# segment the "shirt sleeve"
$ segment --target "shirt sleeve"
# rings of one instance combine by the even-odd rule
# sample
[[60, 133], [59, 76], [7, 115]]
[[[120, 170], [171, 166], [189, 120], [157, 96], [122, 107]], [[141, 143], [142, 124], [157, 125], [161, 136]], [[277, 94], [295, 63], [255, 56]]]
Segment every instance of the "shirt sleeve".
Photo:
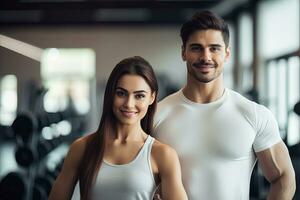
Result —
[[159, 126], [162, 119], [161, 120], [162, 116], [162, 102], [159, 102], [157, 106], [157, 109], [153, 119], [153, 126], [151, 134], [154, 138], [157, 138], [159, 133], [157, 132], [159, 132], [158, 128], [159, 130]]
[[152, 131], [151, 134], [155, 139], [157, 137], [157, 133], [158, 129], [157, 131], [159, 123], [158, 117], [158, 113], [156, 112], [154, 116], [153, 125]]
[[255, 107], [255, 118], [256, 136], [254, 141], [253, 146], [255, 152], [259, 152], [269, 148], [274, 145], [282, 141], [279, 130], [277, 122], [271, 111], [264, 106], [256, 104]]

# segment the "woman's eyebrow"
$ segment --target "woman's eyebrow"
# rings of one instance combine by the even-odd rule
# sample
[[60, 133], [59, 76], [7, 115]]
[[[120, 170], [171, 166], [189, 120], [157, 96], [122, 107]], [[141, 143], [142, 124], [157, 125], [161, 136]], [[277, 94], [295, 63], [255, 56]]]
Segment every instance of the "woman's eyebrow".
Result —
[[143, 90], [139, 90], [137, 91], [132, 92], [134, 93], [149, 93], [147, 91]]
[[[136, 91], [132, 92], [134, 93], [149, 93], [147, 91], [143, 90], [138, 90]], [[123, 91], [125, 92], [129, 92], [127, 90], [121, 87], [120, 87], [115, 88]]]
[[121, 91], [129, 92], [127, 90], [123, 88], [118, 86], [116, 89], [117, 90], [123, 90]]

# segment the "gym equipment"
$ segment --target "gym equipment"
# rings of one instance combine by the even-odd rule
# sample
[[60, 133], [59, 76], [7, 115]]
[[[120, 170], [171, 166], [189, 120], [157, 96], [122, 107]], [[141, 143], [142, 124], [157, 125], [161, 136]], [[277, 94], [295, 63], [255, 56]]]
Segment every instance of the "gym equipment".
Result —
[[70, 134], [66, 136], [60, 136], [50, 140], [39, 140], [36, 145], [34, 145], [31, 147], [27, 145], [21, 145], [17, 146], [17, 149], [15, 153], [15, 157], [18, 164], [23, 167], [27, 168], [34, 164], [38, 163], [47, 155], [53, 150], [61, 144], [65, 142], [69, 142], [74, 140], [74, 139], [78, 137], [76, 134]]
[[[41, 173], [34, 178], [33, 183], [33, 195], [32, 193], [33, 199], [40, 200], [47, 199], [47, 198], [49, 195], [55, 180], [59, 174], [60, 173], [63, 162], [63, 159], [55, 168], [52, 172], [49, 168], [45, 169], [43, 173]], [[46, 196], [46, 198], [43, 198], [43, 196]], [[39, 197], [40, 195], [41, 197], [41, 198]]]
[[[11, 191], [8, 187], [1, 192], [2, 196], [0, 196], [1, 200], [11, 199], [22, 200], [40, 200], [47, 199], [53, 184], [60, 171], [61, 165], [60, 163], [53, 171], [49, 169], [45, 169], [46, 159], [44, 159], [47, 155], [63, 143], [69, 143], [81, 135], [83, 118], [79, 117], [74, 110], [71, 108], [63, 112], [51, 113], [47, 113], [45, 112], [37, 114], [29, 113], [22, 113], [18, 114], [11, 127], [13, 133], [16, 139], [16, 144], [15, 159], [19, 166], [23, 167], [26, 173], [16, 176], [9, 175], [3, 181], [5, 185], [9, 185], [11, 189], [16, 185], [19, 190], [19, 192]], [[15, 198], [12, 193], [21, 194]], [[12, 184], [6, 184], [5, 182], [8, 182]]]
[[23, 114], [19, 114], [13, 122], [11, 126], [12, 129], [16, 137], [17, 137], [21, 138], [24, 143], [29, 143], [32, 137], [33, 132], [37, 129], [38, 123], [35, 117], [32, 113], [21, 113]]
[[34, 186], [39, 186], [42, 191], [45, 192], [46, 196], [48, 196], [49, 195], [53, 184], [55, 180], [55, 178], [53, 178], [53, 177], [49, 175], [46, 175], [42, 174], [44, 175], [39, 175], [35, 177], [34, 182]]
[[300, 116], [300, 101], [299, 101], [294, 105], [294, 109], [293, 109], [296, 114]]
[[44, 191], [42, 187], [38, 185], [34, 185], [32, 191], [32, 200], [44, 200], [48, 199], [48, 195], [47, 195], [46, 191]]
[[[20, 138], [22, 142], [17, 144], [15, 155], [16, 160], [19, 165], [27, 168], [31, 165], [40, 161], [50, 152], [56, 148], [56, 147], [64, 142], [68, 142], [76, 138], [76, 136], [82, 127], [82, 120], [77, 116], [76, 112], [72, 109], [68, 109], [64, 112], [50, 113], [41, 113], [37, 115], [33, 115], [32, 113], [22, 113], [17, 116], [12, 125], [12, 129], [15, 134], [16, 138]], [[66, 136], [61, 135], [50, 140], [44, 140], [38, 136], [37, 136], [43, 128], [62, 121], [68, 119], [69, 119], [71, 126], [71, 131], [75, 134], [70, 134]], [[52, 129], [57, 132], [54, 128]]]
[[15, 158], [17, 163], [21, 166], [27, 168], [33, 163], [36, 161], [37, 161], [37, 154], [36, 150], [31, 150], [33, 149], [29, 147], [31, 146], [20, 145], [19, 147], [18, 145], [15, 154]]
[[76, 112], [71, 109], [67, 110], [63, 112], [51, 113], [42, 113], [37, 115], [33, 115], [33, 114], [28, 112], [26, 113], [22, 113], [18, 114], [11, 127], [16, 137], [20, 137], [24, 143], [29, 143], [35, 131], [40, 131], [45, 127], [57, 123], [66, 119], [72, 118], [76, 118], [77, 116]]
[[1, 141], [2, 140], [10, 140], [14, 139], [13, 133], [11, 129], [11, 126], [1, 125], [0, 126], [0, 134], [1, 132], [0, 137], [0, 143]]
[[[39, 173], [39, 174], [33, 177], [28, 177], [28, 175], [24, 173], [16, 172], [11, 172], [6, 175], [0, 182], [0, 200], [26, 200], [26, 197], [31, 196], [30, 200], [43, 200], [47, 199], [51, 190], [53, 184], [61, 169], [63, 161], [61, 161], [52, 172], [50, 169], [44, 169], [43, 173]], [[29, 182], [32, 180], [33, 185], [29, 188]]]
[[23, 200], [23, 199], [26, 195], [26, 184], [24, 179], [20, 173], [14, 172], [10, 172], [1, 180], [0, 185], [0, 199], [3, 200]]

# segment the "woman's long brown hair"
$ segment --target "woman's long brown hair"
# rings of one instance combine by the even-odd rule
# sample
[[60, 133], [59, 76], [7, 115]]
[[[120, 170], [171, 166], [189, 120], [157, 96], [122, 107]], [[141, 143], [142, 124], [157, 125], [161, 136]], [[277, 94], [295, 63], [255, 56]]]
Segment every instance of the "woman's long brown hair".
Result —
[[146, 60], [138, 56], [127, 58], [117, 64], [111, 73], [107, 82], [104, 97], [103, 106], [103, 110], [99, 126], [96, 132], [88, 136], [87, 137], [87, 141], [86, 148], [84, 153], [83, 160], [81, 161], [79, 178], [80, 182], [80, 191], [82, 200], [90, 200], [91, 190], [96, 178], [102, 163], [105, 149], [105, 142], [107, 135], [116, 133], [116, 119], [113, 113], [112, 107], [116, 88], [118, 81], [123, 75], [128, 74], [138, 75], [144, 78], [144, 79], [148, 84], [153, 92], [155, 92], [155, 98], [154, 102], [150, 105], [147, 112], [145, 116], [141, 121], [141, 127], [147, 134], [151, 134], [153, 123], [153, 118], [156, 110], [157, 102], [157, 98], [158, 86], [156, 78], [153, 70], [150, 64]]

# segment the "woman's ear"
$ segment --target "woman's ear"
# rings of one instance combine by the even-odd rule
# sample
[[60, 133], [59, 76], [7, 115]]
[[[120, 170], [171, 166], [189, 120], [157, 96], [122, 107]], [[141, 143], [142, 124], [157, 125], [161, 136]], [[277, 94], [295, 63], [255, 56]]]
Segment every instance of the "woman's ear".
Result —
[[156, 92], [154, 92], [152, 93], [150, 99], [151, 97], [149, 105], [152, 105], [154, 102], [156, 96]]

